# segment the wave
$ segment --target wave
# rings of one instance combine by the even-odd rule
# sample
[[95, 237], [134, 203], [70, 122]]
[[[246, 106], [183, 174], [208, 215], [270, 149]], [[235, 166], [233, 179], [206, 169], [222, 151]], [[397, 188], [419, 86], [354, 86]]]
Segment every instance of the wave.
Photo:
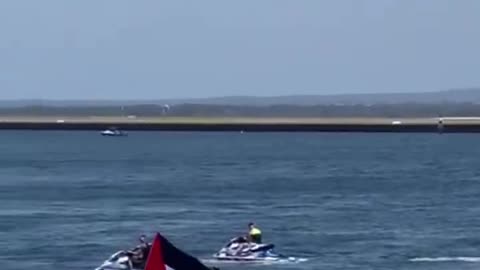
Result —
[[419, 257], [417, 258], [413, 258], [408, 261], [415, 262], [480, 262], [480, 257]]
[[226, 260], [206, 259], [201, 259], [202, 262], [206, 264], [256, 264], [260, 264], [264, 265], [265, 264], [269, 265], [274, 264], [284, 264], [301, 263], [306, 262], [309, 260], [306, 258], [295, 258], [294, 260], [284, 259], [272, 260], [268, 260], [242, 261]]

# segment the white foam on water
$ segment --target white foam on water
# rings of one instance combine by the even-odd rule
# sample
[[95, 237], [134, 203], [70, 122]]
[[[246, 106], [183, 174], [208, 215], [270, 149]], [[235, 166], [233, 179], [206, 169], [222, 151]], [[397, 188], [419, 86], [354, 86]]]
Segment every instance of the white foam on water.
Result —
[[480, 257], [419, 257], [417, 258], [413, 258], [408, 261], [415, 262], [480, 262]]
[[285, 258], [287, 259], [269, 260], [261, 260], [243, 261], [227, 260], [205, 259], [200, 260], [205, 264], [209, 265], [230, 264], [246, 264], [253, 265], [251, 264], [261, 265], [282, 264], [291, 264], [307, 262], [309, 260], [305, 258], [296, 258], [296, 257], [291, 259]]

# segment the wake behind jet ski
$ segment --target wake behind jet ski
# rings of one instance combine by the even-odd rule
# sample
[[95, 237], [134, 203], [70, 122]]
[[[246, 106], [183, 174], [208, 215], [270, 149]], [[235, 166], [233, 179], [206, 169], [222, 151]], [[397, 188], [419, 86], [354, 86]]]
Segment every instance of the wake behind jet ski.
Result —
[[140, 253], [137, 248], [131, 251], [118, 251], [115, 253], [100, 266], [95, 270], [219, 270], [214, 267], [210, 268], [202, 264], [199, 260], [188, 254], [178, 249], [165, 238], [158, 233], [157, 233], [152, 244], [140, 245], [139, 248], [146, 246], [148, 248], [146, 257], [145, 255], [142, 260], [135, 261], [134, 254], [140, 255]]

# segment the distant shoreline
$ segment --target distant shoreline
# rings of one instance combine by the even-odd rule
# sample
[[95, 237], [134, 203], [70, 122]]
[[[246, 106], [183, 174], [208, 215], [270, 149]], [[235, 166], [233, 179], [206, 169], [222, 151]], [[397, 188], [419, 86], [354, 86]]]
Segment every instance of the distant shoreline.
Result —
[[435, 133], [442, 132], [449, 133], [453, 132], [457, 133], [480, 132], [480, 118], [444, 118], [440, 124], [438, 118], [332, 118], [236, 118], [180, 117], [142, 117], [138, 118], [116, 117], [27, 117], [23, 116], [13, 117], [0, 117], [0, 129], [5, 130], [91, 130], [100, 131], [112, 127], [116, 127], [122, 130], [131, 131], [135, 130], [154, 131], [200, 131], [265, 132], [420, 132]]

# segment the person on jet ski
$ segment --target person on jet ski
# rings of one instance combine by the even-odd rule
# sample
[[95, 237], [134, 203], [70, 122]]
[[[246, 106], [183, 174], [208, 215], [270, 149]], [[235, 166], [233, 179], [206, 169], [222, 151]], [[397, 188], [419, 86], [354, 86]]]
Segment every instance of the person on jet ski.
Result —
[[145, 235], [141, 235], [139, 238], [139, 240], [140, 244], [135, 248], [139, 250], [140, 250], [142, 255], [142, 259], [145, 260], [149, 257], [148, 256], [150, 249], [151, 245], [147, 242], [146, 237]]
[[260, 229], [252, 222], [248, 224], [249, 230], [248, 237], [249, 241], [257, 244], [261, 244], [262, 240], [262, 233]]
[[139, 240], [140, 244], [135, 247], [135, 248], [128, 252], [129, 256], [131, 259], [132, 263], [136, 265], [140, 265], [144, 263], [147, 260], [150, 248], [150, 244], [146, 241], [146, 236], [142, 234], [139, 238]]

